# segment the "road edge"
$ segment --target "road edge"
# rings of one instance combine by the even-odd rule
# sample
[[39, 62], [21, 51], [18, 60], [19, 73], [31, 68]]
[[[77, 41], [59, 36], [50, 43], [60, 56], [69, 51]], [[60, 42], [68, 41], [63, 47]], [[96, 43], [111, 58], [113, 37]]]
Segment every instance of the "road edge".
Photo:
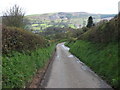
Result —
[[49, 77], [51, 73], [50, 73], [52, 69], [52, 65], [54, 61], [55, 57], [57, 53], [56, 52], [56, 47], [55, 50], [50, 60], [49, 64], [48, 64], [43, 76], [38, 88], [45, 88], [47, 85], [48, 80], [49, 82]]
[[49, 68], [49, 67], [53, 61], [56, 54], [56, 47], [51, 55], [50, 59], [48, 61], [43, 68], [38, 69], [38, 70], [34, 76], [33, 77], [31, 81], [27, 83], [26, 88], [25, 86], [26, 89], [31, 88], [43, 88], [42, 85], [42, 81], [43, 81], [47, 71]]

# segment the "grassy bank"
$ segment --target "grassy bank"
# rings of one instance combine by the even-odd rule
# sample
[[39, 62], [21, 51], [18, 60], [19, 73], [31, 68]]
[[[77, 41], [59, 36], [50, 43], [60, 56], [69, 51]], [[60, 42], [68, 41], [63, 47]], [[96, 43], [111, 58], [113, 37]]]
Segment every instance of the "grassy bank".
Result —
[[54, 51], [55, 47], [55, 44], [52, 44], [52, 45], [46, 48], [43, 48], [37, 49], [28, 53], [24, 53], [14, 52], [12, 54], [6, 55], [3, 56], [2, 63], [3, 68], [2, 69], [2, 80], [3, 78], [2, 87], [5, 88], [21, 88], [25, 87], [26, 83], [31, 80], [33, 76], [39, 68], [45, 67], [44, 66], [47, 61], [48, 61], [51, 56], [53, 51]]
[[86, 64], [94, 71], [98, 74], [112, 86], [112, 87], [117, 88], [119, 87], [118, 78], [118, 44], [117, 42], [115, 43], [104, 44], [102, 43], [103, 44], [98, 43], [94, 44], [90, 42], [81, 40], [77, 40], [74, 44], [74, 42], [68, 43], [65, 44], [70, 47], [70, 52], [74, 54], [76, 56], [82, 61]]

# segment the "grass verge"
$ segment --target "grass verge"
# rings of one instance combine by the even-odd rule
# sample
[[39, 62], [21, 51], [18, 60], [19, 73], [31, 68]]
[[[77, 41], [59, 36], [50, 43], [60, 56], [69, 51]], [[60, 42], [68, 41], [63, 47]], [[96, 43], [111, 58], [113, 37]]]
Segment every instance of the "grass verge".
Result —
[[112, 43], [112, 42], [108, 44], [93, 43], [85, 41], [79, 40], [78, 41], [70, 43], [66, 43], [66, 45], [70, 47], [70, 52], [72, 53], [76, 56], [83, 62], [87, 65], [95, 72], [99, 75], [105, 80], [114, 88], [120, 88], [119, 83], [118, 83], [120, 79], [120, 76], [118, 76], [118, 43]]
[[2, 58], [2, 67], [3, 65], [2, 72], [2, 80], [3, 78], [2, 87], [5, 88], [21, 88], [26, 87], [24, 86], [28, 83], [27, 82], [31, 81], [33, 76], [39, 68], [43, 68], [46, 62], [48, 62], [49, 58], [51, 57], [52, 53], [53, 52], [55, 48], [55, 44], [53, 44], [49, 47], [45, 48], [40, 48], [36, 50], [29, 53], [25, 53], [13, 52], [13, 53], [6, 56], [5, 54]]

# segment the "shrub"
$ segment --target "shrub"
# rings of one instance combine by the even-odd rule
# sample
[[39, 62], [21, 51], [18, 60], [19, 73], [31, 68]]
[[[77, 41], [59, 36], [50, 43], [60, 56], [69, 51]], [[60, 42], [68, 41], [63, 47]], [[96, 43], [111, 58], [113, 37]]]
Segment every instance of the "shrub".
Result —
[[39, 47], [44, 47], [46, 44], [46, 42], [43, 37], [40, 36], [24, 30], [14, 27], [3, 27], [2, 32], [2, 50], [3, 54], [5, 54], [9, 53], [13, 51], [20, 51], [18, 52], [27, 51], [34, 50]]

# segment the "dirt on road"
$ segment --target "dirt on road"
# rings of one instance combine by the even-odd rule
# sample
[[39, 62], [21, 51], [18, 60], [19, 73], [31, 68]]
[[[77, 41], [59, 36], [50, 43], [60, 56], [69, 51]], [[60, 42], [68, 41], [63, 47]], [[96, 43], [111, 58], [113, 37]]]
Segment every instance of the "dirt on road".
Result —
[[53, 62], [48, 69], [47, 73], [45, 74], [44, 79], [41, 84], [42, 87], [49, 88], [111, 88], [110, 86], [97, 75], [88, 67], [82, 62], [77, 58], [70, 53], [69, 52], [69, 48], [65, 46], [64, 47], [64, 43], [61, 43], [56, 46], [56, 55]]

